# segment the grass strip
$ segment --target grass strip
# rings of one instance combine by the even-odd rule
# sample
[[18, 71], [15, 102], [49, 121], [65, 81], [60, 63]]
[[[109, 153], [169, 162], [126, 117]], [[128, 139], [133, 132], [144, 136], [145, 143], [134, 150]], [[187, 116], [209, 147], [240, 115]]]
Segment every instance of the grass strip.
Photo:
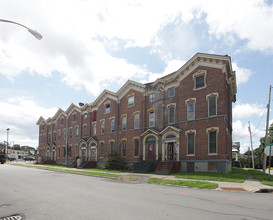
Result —
[[23, 164], [12, 164], [10, 165], [15, 165], [19, 166], [35, 168], [49, 170], [64, 172], [69, 173], [83, 174], [87, 175], [96, 176], [105, 177], [116, 178], [120, 176], [120, 175], [109, 173], [94, 172], [82, 170], [77, 170], [61, 169], [56, 167], [46, 166], [27, 165]]
[[264, 174], [262, 171], [253, 169], [248, 169], [248, 171], [247, 172], [255, 179], [259, 180], [262, 184], [270, 186], [273, 186], [273, 176], [268, 177], [268, 174]]
[[225, 182], [233, 182], [242, 183], [246, 180], [247, 174], [246, 175], [246, 170], [239, 168], [233, 168], [231, 172], [227, 173], [209, 172], [194, 172], [190, 173], [184, 172], [186, 173], [171, 174], [173, 175], [177, 178], [191, 179], [206, 180], [218, 181]]
[[201, 181], [194, 181], [176, 180], [161, 179], [157, 178], [149, 178], [148, 183], [152, 184], [167, 185], [167, 184], [170, 185], [181, 186], [185, 186], [193, 188], [208, 189], [214, 189], [218, 188], [218, 184], [214, 183], [205, 182]]

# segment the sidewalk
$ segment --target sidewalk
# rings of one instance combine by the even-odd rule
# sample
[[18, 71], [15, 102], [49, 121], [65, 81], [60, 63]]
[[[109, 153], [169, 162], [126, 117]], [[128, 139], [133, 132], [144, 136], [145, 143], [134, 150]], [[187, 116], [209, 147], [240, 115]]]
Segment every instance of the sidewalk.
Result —
[[[146, 182], [143, 179], [147, 181], [147, 179], [152, 178], [157, 178], [175, 180], [198, 181], [202, 181], [214, 183], [218, 184], [218, 188], [216, 190], [234, 191], [249, 192], [273, 192], [273, 186], [270, 186], [264, 185], [259, 181], [255, 179], [254, 179], [249, 175], [248, 174], [247, 178], [244, 183], [226, 182], [217, 181], [205, 180], [187, 179], [177, 178], [175, 176], [165, 175], [152, 174], [140, 173], [129, 173], [127, 172], [113, 173], [105, 171], [85, 170], [85, 171], [101, 173], [109, 173], [118, 175], [122, 177], [130, 177], [129, 183], [130, 182]], [[62, 167], [58, 167], [58, 169], [64, 169], [73, 171], [79, 171], [82, 169], [72, 168]], [[141, 176], [142, 181], [133, 180], [134, 178], [132, 177], [138, 177], [139, 180]], [[37, 166], [44, 166], [42, 165], [34, 165]], [[123, 178], [119, 178], [120, 180]]]

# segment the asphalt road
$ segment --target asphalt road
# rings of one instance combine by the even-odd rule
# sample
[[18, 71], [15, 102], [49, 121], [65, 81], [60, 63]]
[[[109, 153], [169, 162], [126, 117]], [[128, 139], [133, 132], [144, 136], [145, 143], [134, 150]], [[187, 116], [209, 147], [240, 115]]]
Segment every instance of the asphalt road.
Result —
[[57, 172], [9, 165], [0, 165], [0, 218], [16, 214], [21, 214], [26, 219], [125, 219], [222, 219], [238, 219], [242, 220], [249, 219], [273, 219], [273, 194], [263, 194], [243, 192], [230, 192], [211, 190], [203, 190], [180, 187], [151, 185], [146, 183], [135, 184], [115, 181], [109, 179]]

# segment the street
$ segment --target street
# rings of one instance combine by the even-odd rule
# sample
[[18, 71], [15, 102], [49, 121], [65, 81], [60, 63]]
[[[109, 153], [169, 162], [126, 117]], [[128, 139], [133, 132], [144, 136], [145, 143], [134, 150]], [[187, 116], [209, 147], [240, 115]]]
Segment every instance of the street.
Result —
[[244, 192], [229, 192], [213, 190], [206, 190], [192, 189], [183, 187], [163, 186], [141, 183], [137, 184], [121, 182], [105, 178], [92, 177], [88, 176], [22, 167], [5, 164], [0, 166], [0, 219], [4, 217], [16, 214], [20, 214], [26, 219], [138, 219], [229, 219], [273, 219], [273, 195], [270, 193], [265, 194]]

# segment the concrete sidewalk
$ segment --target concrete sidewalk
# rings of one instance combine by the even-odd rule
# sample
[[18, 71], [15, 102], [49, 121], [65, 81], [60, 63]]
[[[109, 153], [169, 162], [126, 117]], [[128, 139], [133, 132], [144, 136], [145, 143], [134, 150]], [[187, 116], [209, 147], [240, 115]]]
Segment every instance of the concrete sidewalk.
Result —
[[[273, 192], [273, 186], [270, 186], [264, 185], [259, 181], [255, 179], [254, 179], [249, 175], [248, 174], [247, 178], [244, 183], [224, 182], [218, 181], [204, 180], [188, 179], [176, 178], [175, 176], [167, 175], [150, 174], [140, 173], [131, 173], [125, 172], [115, 173], [104, 171], [84, 170], [86, 171], [102, 173], [110, 173], [118, 175], [122, 177], [130, 177], [134, 179], [133, 177], [143, 177], [140, 179], [157, 178], [174, 180], [197, 181], [202, 181], [214, 183], [218, 184], [218, 188], [216, 190], [234, 191], [249, 192]], [[57, 167], [58, 169], [62, 169], [78, 171], [83, 170], [81, 169], [73, 168], [61, 167]], [[144, 182], [135, 180], [137, 181], [132, 180], [131, 182]], [[43, 165], [34, 165], [37, 166], [45, 166]]]

